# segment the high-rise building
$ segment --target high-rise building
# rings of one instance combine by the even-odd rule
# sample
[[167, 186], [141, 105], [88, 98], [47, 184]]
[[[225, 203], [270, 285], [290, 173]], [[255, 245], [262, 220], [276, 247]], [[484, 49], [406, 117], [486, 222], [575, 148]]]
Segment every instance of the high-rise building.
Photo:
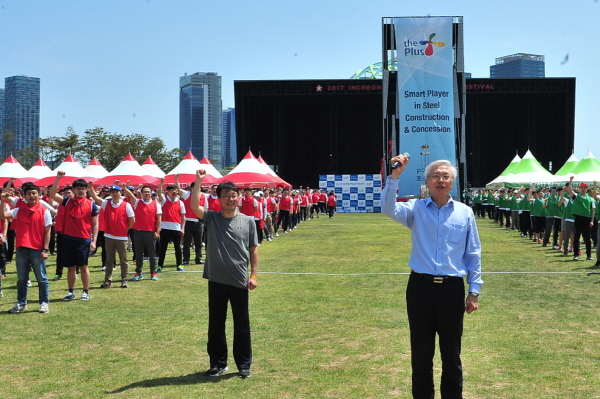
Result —
[[227, 108], [222, 111], [222, 122], [223, 136], [222, 140], [223, 146], [223, 166], [225, 167], [237, 164], [237, 151], [236, 144], [237, 146], [235, 119], [235, 108]]
[[217, 169], [223, 168], [222, 143], [222, 123], [221, 78], [216, 72], [197, 72], [190, 75], [186, 74], [180, 78], [180, 126], [179, 145], [182, 150], [192, 152], [196, 158], [201, 159], [206, 156]]
[[541, 78], [545, 77], [545, 63], [543, 55], [528, 54], [522, 53], [518, 53], [512, 55], [496, 58], [496, 64], [491, 66], [490, 67], [490, 78], [522, 78]]
[[5, 91], [4, 89], [0, 89], [0, 135], [4, 132], [3, 127], [5, 108]]
[[4, 115], [0, 140], [0, 144], [2, 147], [1, 155], [6, 157], [25, 147], [31, 147], [34, 140], [39, 138], [40, 128], [40, 79], [26, 76], [14, 76], [5, 78], [4, 109]]

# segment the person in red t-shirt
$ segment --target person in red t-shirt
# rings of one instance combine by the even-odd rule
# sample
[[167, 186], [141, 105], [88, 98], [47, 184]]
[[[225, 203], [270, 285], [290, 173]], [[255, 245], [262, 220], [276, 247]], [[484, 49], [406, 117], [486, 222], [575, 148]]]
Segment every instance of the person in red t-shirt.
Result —
[[319, 201], [320, 197], [318, 192], [315, 188], [312, 193], [311, 198], [311, 218], [313, 218], [313, 213], [316, 213], [317, 218], [319, 218]]
[[284, 233], [288, 233], [291, 227], [290, 224], [290, 214], [292, 207], [292, 199], [289, 194], [289, 189], [285, 188], [283, 192], [279, 202], [279, 209], [278, 211], [282, 229], [283, 229]]
[[47, 313], [49, 309], [49, 285], [46, 273], [46, 262], [48, 258], [51, 224], [52, 226], [52, 218], [49, 210], [40, 205], [40, 188], [32, 184], [23, 186], [24, 196], [26, 203], [16, 207], [11, 211], [5, 210], [5, 204], [10, 201], [10, 193], [3, 193], [0, 203], [0, 218], [11, 220], [17, 225], [16, 234], [16, 259], [18, 279], [17, 286], [17, 303], [7, 312], [18, 313], [27, 310], [27, 301], [29, 274], [30, 267], [34, 272], [38, 282], [39, 292], [40, 313]]
[[135, 215], [130, 203], [124, 200], [121, 195], [122, 191], [121, 186], [115, 184], [110, 189], [110, 199], [103, 199], [98, 197], [93, 187], [91, 180], [88, 184], [88, 191], [92, 199], [102, 208], [105, 221], [105, 247], [107, 253], [105, 267], [105, 281], [99, 288], [109, 288], [112, 284], [112, 274], [115, 263], [115, 253], [118, 253], [121, 269], [121, 288], [128, 288], [128, 280], [129, 265], [127, 259], [127, 251], [128, 233], [135, 223]]
[[177, 267], [176, 271], [185, 271], [182, 261], [181, 239], [184, 235], [186, 220], [186, 210], [185, 206], [178, 196], [177, 188], [173, 185], [167, 186], [165, 195], [163, 195], [163, 185], [166, 178], [162, 177], [157, 192], [157, 198], [162, 208], [162, 217], [160, 237], [160, 243], [159, 258], [157, 272], [162, 272], [166, 255], [167, 248], [170, 242], [173, 242]]
[[[202, 239], [204, 231], [203, 221], [199, 220], [193, 212], [188, 212], [191, 208], [191, 190], [194, 186], [196, 182], [192, 182], [188, 190], [182, 190], [179, 181], [179, 174], [175, 174], [175, 186], [176, 186], [181, 200], [184, 204], [186, 209], [186, 220], [183, 239], [183, 265], [186, 266], [190, 264], [190, 256], [192, 241], [194, 242], [195, 255], [194, 262], [196, 264], [203, 264], [202, 255]], [[205, 207], [207, 201], [204, 193], [200, 198], [200, 206]]]
[[336, 200], [334, 190], [330, 191], [329, 195], [327, 199], [327, 206], [330, 220], [331, 218], [332, 220], [335, 211], [336, 205]]
[[142, 269], [143, 271], [144, 254], [146, 254], [150, 263], [151, 280], [156, 281], [158, 280], [156, 269], [157, 258], [156, 257], [156, 242], [160, 236], [162, 217], [162, 206], [154, 199], [152, 199], [152, 189], [148, 186], [142, 186], [140, 190], [141, 194], [141, 199], [135, 197], [135, 195], [123, 184], [123, 192], [133, 205], [134, 211], [136, 218], [133, 226], [134, 232], [134, 242], [133, 242], [136, 264], [135, 274], [131, 281], [138, 281], [143, 278]]
[[90, 276], [88, 262], [90, 252], [95, 250], [98, 231], [98, 208], [92, 200], [86, 198], [88, 183], [82, 179], [76, 179], [72, 185], [74, 196], [70, 198], [57, 195], [59, 180], [66, 175], [64, 171], [58, 171], [56, 178], [49, 193], [50, 198], [59, 203], [63, 208], [60, 212], [65, 212], [63, 222], [63, 245], [64, 263], [68, 268], [67, 278], [69, 293], [62, 300], [70, 301], [76, 298], [74, 288], [76, 280], [76, 271], [79, 266], [83, 290], [80, 300], [90, 300], [89, 290]]
[[257, 210], [258, 206], [258, 202], [253, 196], [251, 188], [248, 187], [244, 189], [244, 196], [238, 200], [238, 206], [240, 213], [253, 217]]

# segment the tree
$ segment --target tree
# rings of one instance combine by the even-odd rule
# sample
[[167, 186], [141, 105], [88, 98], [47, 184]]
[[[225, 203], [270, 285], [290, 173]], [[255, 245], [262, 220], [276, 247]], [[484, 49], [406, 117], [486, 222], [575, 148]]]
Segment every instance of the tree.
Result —
[[4, 157], [5, 159], [12, 155], [13, 150], [13, 146], [15, 138], [15, 134], [11, 131], [7, 130], [5, 130], [1, 138], [2, 143], [2, 147], [4, 151]]
[[96, 127], [92, 129], [86, 129], [82, 137], [78, 136], [70, 125], [64, 137], [50, 137], [46, 139], [38, 139], [34, 145], [34, 149], [39, 148], [40, 157], [48, 162], [48, 158], [52, 161], [57, 160], [56, 166], [60, 163], [70, 154], [74, 155], [83, 165], [95, 158], [109, 171], [117, 167], [126, 155], [130, 152], [141, 164], [150, 155], [158, 166], [163, 170], [167, 172], [174, 168], [180, 161], [185, 153], [179, 149], [167, 150], [164, 141], [158, 137], [149, 138], [144, 135], [135, 133], [124, 135], [108, 132], [101, 127]]
[[19, 150], [18, 150], [16, 155], [19, 162], [25, 169], [30, 169], [37, 161], [39, 159], [38, 154], [35, 150], [30, 147], [25, 147]]

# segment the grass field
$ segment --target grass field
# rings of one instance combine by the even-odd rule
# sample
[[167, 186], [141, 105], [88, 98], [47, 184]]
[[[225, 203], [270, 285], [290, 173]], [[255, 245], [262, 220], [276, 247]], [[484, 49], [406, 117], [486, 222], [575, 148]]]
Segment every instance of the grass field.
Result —
[[[147, 279], [130, 283], [130, 289], [98, 289], [103, 278], [98, 257], [90, 259], [92, 278], [91, 301], [62, 302], [67, 287], [65, 279], [51, 283], [50, 314], [38, 314], [36, 282], [29, 292], [29, 312], [14, 315], [5, 313], [16, 301], [16, 276], [14, 262], [8, 266], [8, 277], [3, 281], [5, 298], [0, 298], [0, 331], [3, 337], [0, 352], [0, 398], [236, 398], [410, 398], [410, 355], [404, 293], [409, 271], [410, 231], [380, 214], [337, 214], [334, 219], [314, 219], [260, 247], [259, 287], [250, 294], [254, 358], [252, 378], [244, 380], [235, 377], [235, 365], [230, 361], [230, 372], [216, 379], [202, 375], [209, 365], [206, 353], [207, 283], [201, 277], [201, 266], [192, 266], [185, 272], [174, 272], [173, 254], [158, 282]], [[463, 360], [465, 376], [465, 398], [600, 398], [600, 274], [595, 274], [590, 261], [575, 262], [492, 224], [488, 219], [479, 221], [483, 252], [483, 285], [479, 311], [465, 317]], [[49, 277], [54, 276], [54, 257], [48, 263]], [[439, 358], [436, 358], [436, 382], [439, 386]], [[82, 294], [78, 280], [77, 297]]]

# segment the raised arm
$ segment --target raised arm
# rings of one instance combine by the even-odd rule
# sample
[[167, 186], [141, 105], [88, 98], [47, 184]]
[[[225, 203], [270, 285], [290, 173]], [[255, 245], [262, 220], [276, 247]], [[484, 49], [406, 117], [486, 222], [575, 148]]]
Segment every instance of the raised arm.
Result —
[[129, 181], [121, 183], [121, 186], [123, 194], [129, 199], [132, 207], [134, 206], [137, 199], [137, 197], [128, 189], [129, 183]]
[[206, 171], [202, 169], [196, 171], [196, 178], [194, 186], [192, 190], [190, 205], [192, 209], [192, 211], [200, 220], [204, 220], [204, 207], [200, 206], [201, 186], [203, 180], [206, 176]]
[[61, 178], [65, 176], [65, 172], [63, 171], [58, 171], [55, 180], [52, 185], [49, 194], [50, 199], [51, 199], [61, 204], [63, 203], [63, 197], [58, 194], [58, 185]]
[[93, 185], [93, 181], [89, 180], [88, 183], [87, 189], [91, 199], [99, 206], [101, 206], [103, 202], [103, 199], [99, 197], [94, 189]]
[[163, 186], [165, 181], [165, 177], [161, 177], [160, 182], [157, 189], [157, 199], [159, 203], [162, 203], [164, 198], [163, 197]]
[[573, 188], [572, 188], [574, 176], [571, 176], [569, 181], [566, 185], [566, 187], [570, 197], [573, 198]]
[[180, 186], [179, 179], [179, 173], [175, 174], [175, 185], [177, 189], [178, 195], [182, 198], [183, 198], [184, 192], [181, 188]]

